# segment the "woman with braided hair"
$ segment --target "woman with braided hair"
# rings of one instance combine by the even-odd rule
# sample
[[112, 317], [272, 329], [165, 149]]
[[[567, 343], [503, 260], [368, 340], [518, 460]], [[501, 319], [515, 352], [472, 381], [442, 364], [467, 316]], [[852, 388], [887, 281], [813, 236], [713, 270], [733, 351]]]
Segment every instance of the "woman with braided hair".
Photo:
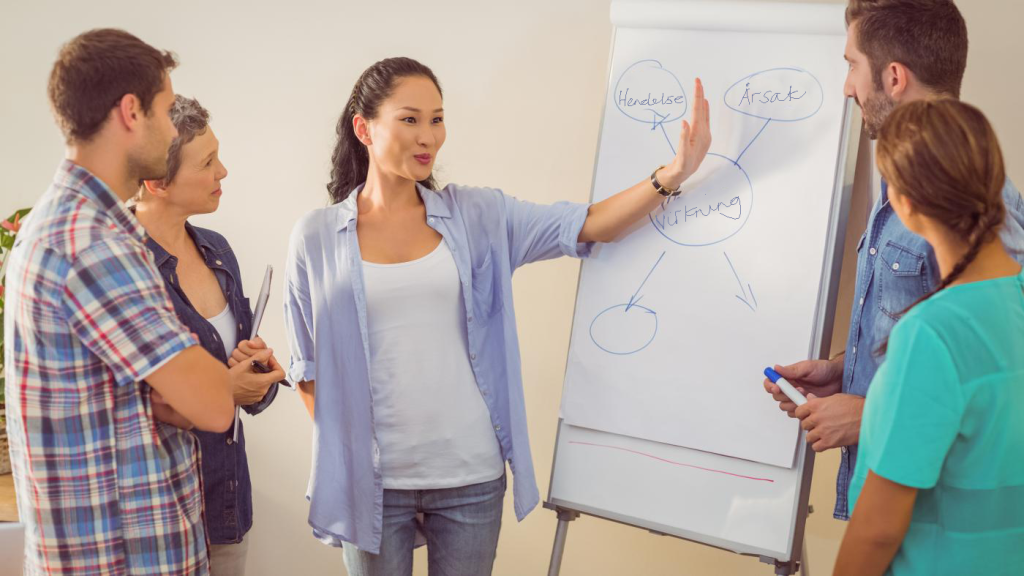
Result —
[[997, 234], [1006, 216], [1001, 192], [1006, 174], [996, 135], [980, 110], [952, 99], [910, 102], [896, 109], [880, 129], [877, 152], [879, 169], [887, 181], [890, 204], [906, 227], [929, 241], [943, 277], [937, 287], [903, 312], [887, 343], [886, 358], [871, 383], [861, 424], [860, 451], [850, 491], [852, 515], [837, 561], [835, 574], [987, 574], [1019, 574], [1024, 562], [1024, 417], [1024, 304], [1024, 275], [1019, 264], [1008, 254]]
[[333, 206], [315, 211], [300, 220], [292, 234], [286, 271], [285, 318], [291, 342], [291, 375], [314, 421], [313, 467], [309, 484], [310, 524], [322, 542], [342, 546], [349, 576], [411, 576], [416, 537], [425, 538], [430, 576], [481, 576], [491, 573], [501, 524], [507, 465], [514, 476], [514, 511], [521, 521], [539, 501], [529, 446], [511, 282], [512, 272], [524, 264], [561, 256], [586, 257], [595, 242], [611, 242], [648, 214], [697, 170], [711, 143], [707, 102], [697, 80], [691, 122], [684, 122], [675, 158], [651, 158], [652, 175], [638, 174], [636, 185], [592, 205], [563, 202], [543, 205], [520, 201], [495, 189], [435, 184], [431, 169], [447, 135], [440, 84], [428, 67], [409, 58], [388, 58], [369, 67], [356, 82], [339, 121], [328, 190]]

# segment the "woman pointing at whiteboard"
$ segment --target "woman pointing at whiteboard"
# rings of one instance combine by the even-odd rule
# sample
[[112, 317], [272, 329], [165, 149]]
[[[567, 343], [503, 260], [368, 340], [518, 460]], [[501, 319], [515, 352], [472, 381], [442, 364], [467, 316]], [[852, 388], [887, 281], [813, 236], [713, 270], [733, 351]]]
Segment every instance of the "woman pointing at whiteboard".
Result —
[[511, 273], [523, 264], [559, 256], [587, 257], [593, 243], [613, 241], [659, 205], [696, 171], [711, 145], [708, 108], [699, 79], [696, 83], [691, 123], [684, 122], [675, 158], [651, 158], [653, 173], [630, 188], [593, 205], [560, 202], [544, 206], [516, 200], [495, 189], [450, 185], [438, 190], [431, 170], [446, 137], [441, 86], [429, 68], [409, 58], [391, 58], [373, 64], [357, 80], [339, 120], [329, 191], [333, 206], [313, 211], [298, 222], [291, 236], [286, 273], [285, 317], [291, 345], [290, 373], [314, 421], [313, 459], [308, 495], [311, 502], [309, 521], [319, 539], [334, 546], [344, 544], [344, 562], [351, 576], [410, 575], [417, 533], [427, 538], [429, 574], [450, 576], [491, 574], [501, 520], [506, 461], [514, 476], [514, 508], [521, 520], [539, 501], [528, 441], [511, 284]]

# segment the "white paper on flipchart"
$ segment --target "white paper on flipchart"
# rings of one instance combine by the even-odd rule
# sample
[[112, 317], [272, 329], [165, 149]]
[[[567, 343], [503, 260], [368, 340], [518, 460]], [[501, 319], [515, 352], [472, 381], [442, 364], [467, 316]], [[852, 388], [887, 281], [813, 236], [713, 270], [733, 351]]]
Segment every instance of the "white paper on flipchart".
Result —
[[[594, 182], [595, 202], [631, 185], [657, 165], [670, 160], [682, 126], [677, 107], [616, 105], [626, 87], [630, 98], [656, 100], [677, 85], [692, 100], [694, 76], [702, 77], [710, 105], [714, 144], [687, 193], [623, 240], [600, 247], [582, 267], [562, 402], [562, 416], [570, 424], [789, 468], [793, 466], [799, 425], [780, 411], [762, 386], [764, 367], [808, 358], [824, 254], [844, 102], [843, 37], [699, 30], [617, 28]], [[749, 82], [767, 104], [743, 98]]]

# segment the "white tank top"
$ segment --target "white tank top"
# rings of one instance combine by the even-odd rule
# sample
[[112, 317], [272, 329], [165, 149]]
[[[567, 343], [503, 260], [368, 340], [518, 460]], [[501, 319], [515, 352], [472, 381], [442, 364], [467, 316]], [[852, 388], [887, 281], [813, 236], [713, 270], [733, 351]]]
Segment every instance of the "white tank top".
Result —
[[220, 336], [223, 345], [225, 350], [226, 357], [230, 358], [237, 344], [236, 320], [228, 304], [223, 311], [211, 318], [206, 319], [216, 330]]
[[504, 471], [504, 465], [489, 413], [476, 383], [469, 359], [466, 316], [461, 284], [452, 254], [443, 239], [436, 249], [423, 258], [399, 264], [378, 264], [363, 262], [370, 354], [370, 374], [374, 427], [379, 447], [384, 489], [434, 489], [458, 487], [498, 479]]

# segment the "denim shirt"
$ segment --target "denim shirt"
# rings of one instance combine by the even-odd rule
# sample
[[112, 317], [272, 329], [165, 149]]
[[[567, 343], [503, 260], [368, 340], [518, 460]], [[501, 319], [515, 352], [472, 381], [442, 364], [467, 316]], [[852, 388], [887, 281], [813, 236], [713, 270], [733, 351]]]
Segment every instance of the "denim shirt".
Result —
[[[208, 536], [211, 544], [230, 544], [240, 542], [252, 525], [252, 491], [245, 449], [244, 431], [239, 420], [238, 441], [233, 440], [233, 428], [224, 433], [192, 431], [199, 441], [205, 516]], [[237, 341], [249, 338], [252, 325], [252, 313], [249, 301], [244, 295], [237, 260], [227, 240], [218, 233], [186, 223], [186, 228], [208, 267], [213, 271], [237, 323]], [[172, 301], [174, 309], [182, 323], [198, 336], [201, 346], [218, 360], [227, 364], [227, 358], [222, 340], [216, 329], [191, 304], [178, 282], [176, 271], [178, 260], [147, 235], [145, 244], [153, 254]], [[274, 383], [260, 402], [242, 408], [253, 416], [263, 411], [276, 397], [278, 385]]]
[[[889, 334], [898, 319], [900, 313], [939, 283], [940, 273], [933, 251], [927, 241], [907, 229], [893, 211], [888, 201], [887, 184], [883, 181], [881, 194], [871, 214], [866, 231], [859, 240], [855, 294], [845, 355], [842, 388], [843, 393], [866, 397], [871, 381], [883, 359], [874, 352]], [[1008, 179], [1002, 191], [1007, 211], [1006, 221], [1000, 232], [1000, 237], [1008, 252], [1019, 262], [1024, 263], [1024, 199]], [[837, 482], [837, 497], [834, 513], [836, 519], [849, 520], [848, 492], [857, 457], [857, 445], [841, 448], [841, 459]]]
[[[382, 532], [383, 490], [379, 449], [376, 438], [370, 380], [366, 301], [357, 231], [357, 196], [359, 187], [343, 202], [307, 214], [297, 223], [291, 237], [285, 273], [284, 313], [291, 348], [290, 381], [316, 381], [312, 465], [307, 494], [310, 503], [309, 522], [320, 541], [337, 547], [346, 541], [369, 553], [379, 552]], [[592, 245], [576, 243], [588, 212], [588, 205], [561, 202], [548, 206], [519, 201], [496, 190], [450, 185], [437, 192], [417, 186], [426, 209], [426, 223], [441, 235], [456, 262], [466, 314], [467, 354], [502, 453], [514, 477], [514, 510], [521, 521], [540, 501], [528, 439], [516, 322], [512, 298], [512, 272], [525, 263], [562, 256], [586, 257]]]

